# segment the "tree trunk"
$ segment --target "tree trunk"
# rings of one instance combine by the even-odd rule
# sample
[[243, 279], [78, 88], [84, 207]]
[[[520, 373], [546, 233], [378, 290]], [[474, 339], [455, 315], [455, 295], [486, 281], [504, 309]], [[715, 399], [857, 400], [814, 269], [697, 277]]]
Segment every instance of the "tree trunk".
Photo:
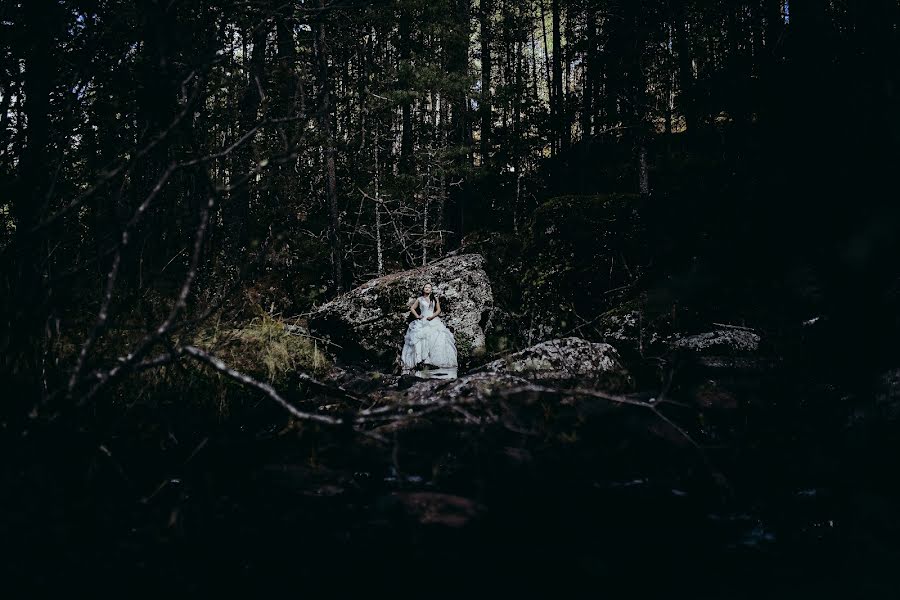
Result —
[[587, 140], [592, 136], [593, 93], [593, 83], [595, 67], [596, 39], [595, 8], [589, 3], [585, 10], [586, 26], [586, 47], [584, 59], [584, 80], [582, 94], [582, 139]]
[[457, 27], [451, 35], [448, 51], [448, 72], [456, 77], [452, 95], [452, 138], [455, 157], [450, 175], [456, 180], [450, 194], [450, 209], [453, 217], [448, 221], [453, 224], [456, 245], [460, 242], [465, 233], [465, 218], [467, 210], [468, 192], [466, 184], [471, 145], [468, 103], [468, 63], [470, 0], [454, 0], [455, 16]]
[[531, 75], [532, 92], [535, 103], [539, 97], [538, 84], [539, 79], [538, 57], [536, 45], [536, 36], [533, 27], [530, 33], [531, 55], [531, 69], [532, 77]]
[[766, 23], [765, 32], [765, 44], [767, 48], [767, 58], [772, 59], [778, 54], [781, 43], [781, 38], [784, 24], [781, 12], [782, 10], [783, 0], [763, 0], [764, 11], [764, 15]]
[[570, 17], [571, 12], [567, 10], [565, 22], [565, 33], [567, 41], [564, 51], [562, 46], [560, 46], [561, 58], [563, 62], [565, 71], [563, 79], [561, 100], [560, 104], [561, 110], [561, 118], [560, 122], [561, 132], [561, 148], [568, 149], [571, 145], [571, 134], [572, 124], [569, 119], [570, 94], [572, 93], [572, 61], [569, 55], [570, 48], [572, 45], [570, 41], [575, 39], [575, 35], [573, 29], [573, 21]]
[[699, 122], [696, 109], [696, 100], [694, 96], [693, 69], [687, 28], [688, 16], [686, 0], [679, 0], [675, 4], [676, 8], [673, 16], [679, 80], [679, 104], [684, 116], [686, 129], [690, 135], [696, 132]]
[[414, 160], [411, 90], [410, 72], [412, 67], [410, 63], [410, 19], [409, 10], [401, 8], [399, 22], [399, 49], [400, 65], [398, 85], [403, 96], [401, 111], [402, 129], [400, 155], [400, 172], [404, 174], [413, 174], [415, 169]]
[[[299, 114], [296, 98], [297, 91], [298, 75], [296, 70], [297, 56], [295, 44], [293, 4], [285, 4], [286, 14], [276, 15], [276, 32], [277, 36], [279, 88], [278, 109], [279, 117], [291, 117]], [[287, 150], [293, 143], [291, 132], [293, 128], [290, 123], [283, 125], [284, 136], [287, 142]]]
[[428, 221], [429, 201], [428, 189], [427, 188], [423, 198], [423, 218], [422, 251], [422, 266], [427, 265], [427, 253], [428, 239], [429, 225]]
[[480, 141], [481, 149], [481, 162], [483, 167], [489, 164], [491, 143], [490, 144], [492, 119], [491, 76], [492, 67], [491, 52], [491, 42], [492, 36], [491, 27], [492, 5], [491, 0], [481, 0], [479, 15], [480, 20], [481, 66], [481, 137]]
[[329, 211], [329, 223], [328, 236], [331, 250], [332, 282], [333, 292], [340, 293], [344, 290], [342, 265], [343, 253], [340, 231], [340, 217], [338, 204], [335, 162], [335, 146], [331, 122], [331, 106], [329, 74], [329, 57], [324, 20], [325, 0], [318, 0], [319, 16], [315, 22], [315, 48], [318, 64], [318, 81], [320, 90], [320, 127], [324, 140], [326, 198]]
[[647, 147], [645, 142], [642, 139], [639, 143], [639, 189], [640, 195], [644, 197], [648, 196], [650, 192], [649, 179], [649, 171], [647, 159]]
[[4, 384], [11, 387], [11, 402], [16, 402], [16, 412], [33, 408], [41, 398], [41, 349], [46, 307], [46, 290], [42, 275], [43, 244], [34, 229], [44, 215], [52, 168], [48, 162], [51, 137], [51, 93], [56, 71], [53, 49], [55, 44], [53, 30], [57, 15], [38, 2], [25, 2], [23, 6], [23, 21], [27, 39], [24, 57], [24, 112], [27, 123], [24, 148], [18, 165], [17, 192], [10, 200], [12, 216], [15, 223], [14, 251], [11, 271], [6, 274], [2, 335], [0, 342], [3, 370], [11, 379]]
[[379, 146], [380, 142], [378, 127], [376, 126], [374, 138], [374, 157], [375, 161], [374, 182], [375, 206], [376, 251], [377, 261], [377, 276], [382, 276], [384, 272], [384, 267], [382, 241], [381, 230], [381, 213], [380, 180]]
[[564, 119], [564, 103], [562, 73], [562, 56], [560, 22], [560, 0], [551, 0], [552, 22], [552, 42], [553, 46], [552, 63], [552, 76], [553, 90], [551, 96], [551, 111], [553, 127], [557, 148], [562, 149], [565, 137], [563, 133]]
[[631, 32], [625, 45], [626, 52], [624, 56], [625, 64], [624, 74], [628, 99], [627, 122], [632, 133], [639, 166], [639, 189], [642, 196], [649, 195], [649, 171], [647, 157], [649, 140], [651, 135], [651, 123], [647, 95], [647, 84], [644, 66], [644, 59], [646, 32], [645, 14], [638, 3], [627, 2], [624, 6], [624, 24]]
[[[674, 80], [674, 73], [668, 70], [665, 74], [666, 82], [664, 86], [665, 97], [664, 114], [667, 149], [671, 150], [671, 136], [673, 128], [673, 106]], [[666, 30], [668, 38], [668, 42], [670, 49], [673, 45], [674, 41], [671, 25], [667, 25]], [[670, 53], [669, 57], [674, 59], [674, 55]]]
[[[257, 124], [264, 86], [265, 50], [268, 33], [268, 25], [260, 22], [251, 35], [252, 47], [250, 51], [249, 70], [245, 88], [240, 101], [238, 128], [235, 138], [240, 139]], [[250, 242], [250, 227], [251, 178], [231, 191], [228, 229], [231, 231], [230, 252], [239, 253], [245, 251]], [[231, 155], [230, 176], [232, 186], [247, 175], [253, 166], [253, 135], [233, 151]]]
[[554, 114], [554, 103], [553, 99], [554, 91], [553, 79], [551, 73], [549, 45], [546, 27], [546, 13], [544, 0], [540, 0], [540, 16], [542, 36], [547, 91], [550, 103], [551, 123], [550, 136], [551, 152], [551, 156], [555, 156], [557, 152], [556, 136], [556, 132], [552, 125]]

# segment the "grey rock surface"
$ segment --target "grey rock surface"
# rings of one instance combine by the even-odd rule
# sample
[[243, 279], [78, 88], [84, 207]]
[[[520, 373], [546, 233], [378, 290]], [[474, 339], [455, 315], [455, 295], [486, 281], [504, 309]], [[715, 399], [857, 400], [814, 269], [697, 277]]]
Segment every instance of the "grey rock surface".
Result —
[[342, 346], [345, 354], [356, 354], [386, 367], [396, 365], [399, 357], [408, 323], [409, 304], [420, 295], [423, 284], [431, 283], [440, 302], [442, 311], [441, 319], [454, 333], [461, 363], [484, 352], [485, 342], [484, 328], [493, 309], [493, 296], [490, 282], [484, 268], [484, 258], [478, 254], [466, 254], [445, 258], [423, 267], [395, 273], [371, 280], [319, 307], [309, 318], [309, 329], [317, 334], [326, 336]]
[[477, 372], [491, 372], [501, 374], [510, 374], [534, 380], [555, 380], [576, 379], [595, 380], [604, 379], [621, 385], [630, 381], [630, 377], [614, 347], [609, 344], [592, 342], [576, 337], [565, 337], [539, 343], [505, 357], [486, 364], [479, 368]]

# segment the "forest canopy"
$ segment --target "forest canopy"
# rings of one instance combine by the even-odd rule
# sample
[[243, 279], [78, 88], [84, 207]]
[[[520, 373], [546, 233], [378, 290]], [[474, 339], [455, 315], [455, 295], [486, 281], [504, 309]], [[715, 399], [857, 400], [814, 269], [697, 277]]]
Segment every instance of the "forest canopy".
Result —
[[[897, 4], [889, 0], [866, 4], [801, 0], [747, 0], [738, 2], [557, 0], [235, 1], [30, 1], [3, 3], [0, 25], [0, 164], [4, 319], [2, 339], [4, 368], [23, 388], [21, 411], [63, 387], [66, 396], [92, 392], [98, 372], [126, 374], [183, 330], [190, 331], [229, 305], [249, 318], [258, 310], [292, 317], [372, 277], [424, 264], [489, 234], [525, 241], [537, 261], [542, 250], [527, 240], [540, 207], [551, 198], [631, 193], [644, 230], [642, 263], [601, 280], [578, 266], [596, 297], [637, 278], [635, 289], [660, 289], [664, 297], [761, 318], [777, 326], [830, 311], [844, 332], [863, 330], [850, 323], [896, 303], [896, 281], [884, 274], [898, 229], [898, 212], [889, 175], [896, 160]], [[526, 285], [506, 298], [514, 303], [558, 300]], [[589, 233], [572, 254], [595, 256]], [[532, 282], [543, 280], [533, 264], [526, 270]]]

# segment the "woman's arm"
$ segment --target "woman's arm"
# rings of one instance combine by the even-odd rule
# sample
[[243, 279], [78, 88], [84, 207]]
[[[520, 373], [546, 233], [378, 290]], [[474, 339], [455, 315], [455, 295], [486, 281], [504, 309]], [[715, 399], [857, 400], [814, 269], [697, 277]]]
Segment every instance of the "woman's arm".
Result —
[[417, 319], [421, 318], [419, 314], [416, 312], [416, 308], [418, 308], [419, 302], [418, 298], [411, 304], [410, 309], [410, 311], [413, 316]]
[[435, 300], [435, 312], [430, 316], [426, 319], [430, 320], [436, 317], [440, 314], [441, 314], [441, 310], [439, 301], [436, 297]]

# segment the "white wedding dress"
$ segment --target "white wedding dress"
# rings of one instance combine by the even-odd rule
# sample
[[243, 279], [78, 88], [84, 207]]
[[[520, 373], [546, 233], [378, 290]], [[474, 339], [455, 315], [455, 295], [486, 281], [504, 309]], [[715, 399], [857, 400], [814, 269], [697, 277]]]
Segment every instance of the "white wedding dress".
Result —
[[440, 318], [436, 317], [430, 320], [426, 318], [434, 314], [434, 305], [427, 297], [418, 297], [420, 317], [424, 317], [411, 322], [406, 333], [401, 358], [404, 372], [411, 372], [418, 365], [422, 363], [443, 369], [455, 369], [457, 365], [457, 351], [454, 335], [446, 326]]

